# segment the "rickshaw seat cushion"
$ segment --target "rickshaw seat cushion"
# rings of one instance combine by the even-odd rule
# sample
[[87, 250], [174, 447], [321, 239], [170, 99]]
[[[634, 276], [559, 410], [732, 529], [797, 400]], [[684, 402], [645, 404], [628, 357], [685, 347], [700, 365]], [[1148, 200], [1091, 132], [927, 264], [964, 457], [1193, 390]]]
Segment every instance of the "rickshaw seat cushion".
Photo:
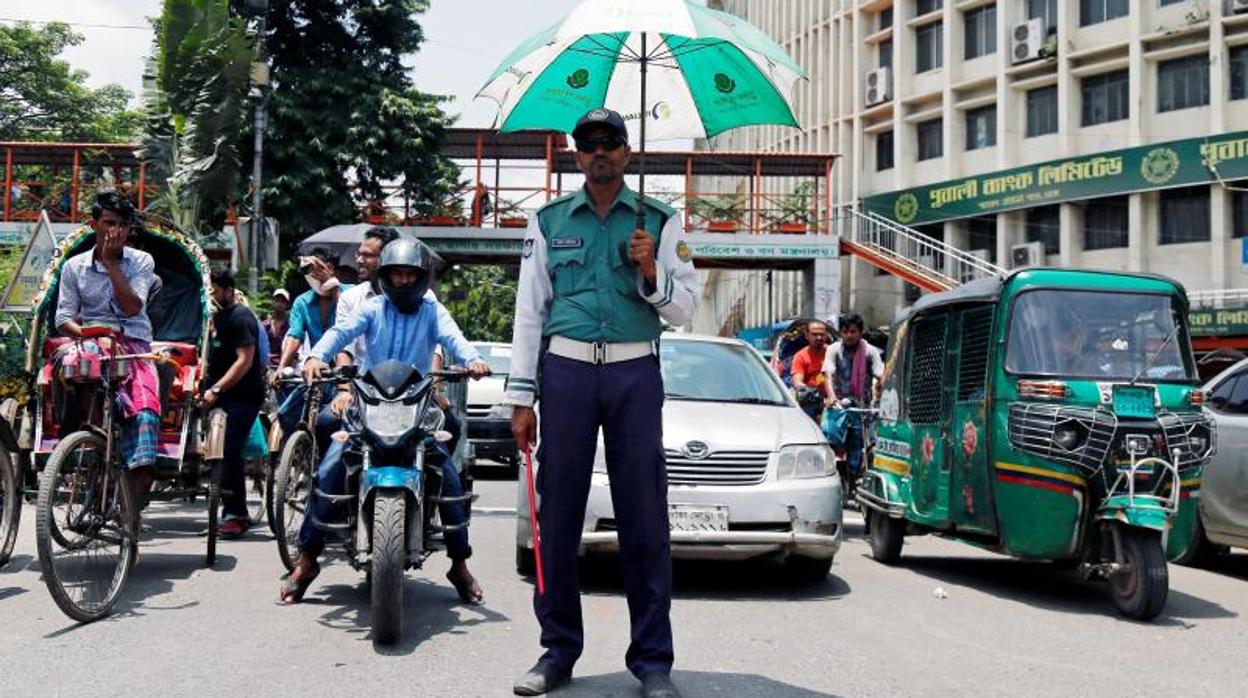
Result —
[[59, 336], [57, 337], [49, 337], [44, 340], [42, 352], [44, 359], [50, 361], [60, 347], [73, 341], [73, 338]]
[[87, 324], [81, 326], [79, 329], [82, 337], [93, 339], [104, 337], [110, 337], [116, 335], [117, 331], [114, 327], [107, 325], [99, 325]]
[[195, 345], [187, 343], [177, 342], [156, 341], [152, 343], [152, 351], [155, 353], [165, 353], [182, 368], [198, 365], [198, 354]]

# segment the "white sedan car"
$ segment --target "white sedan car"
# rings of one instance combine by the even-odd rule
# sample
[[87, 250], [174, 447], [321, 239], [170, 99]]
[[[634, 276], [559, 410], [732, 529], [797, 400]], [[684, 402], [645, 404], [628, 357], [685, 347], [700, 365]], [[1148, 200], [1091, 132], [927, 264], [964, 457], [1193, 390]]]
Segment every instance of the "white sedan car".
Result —
[[[678, 558], [735, 560], [778, 555], [798, 578], [826, 578], [842, 538], [842, 494], [834, 456], [819, 428], [804, 413], [757, 352], [740, 340], [666, 333], [661, 342], [660, 357], [666, 392], [663, 426], [669, 485], [668, 498], [673, 556]], [[583, 530], [581, 551], [618, 552], [615, 519], [600, 436]], [[524, 574], [532, 573], [533, 557], [527, 486], [518, 489], [516, 541], [517, 570]]]

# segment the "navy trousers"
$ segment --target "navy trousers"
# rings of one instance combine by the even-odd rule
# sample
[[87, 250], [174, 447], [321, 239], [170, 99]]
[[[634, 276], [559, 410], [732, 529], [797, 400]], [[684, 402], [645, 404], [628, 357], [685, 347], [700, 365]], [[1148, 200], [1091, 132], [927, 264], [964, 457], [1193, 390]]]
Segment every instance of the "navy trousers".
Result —
[[260, 403], [233, 401], [226, 401], [218, 405], [226, 414], [221, 482], [223, 519], [248, 519], [249, 515], [246, 504], [247, 488], [243, 451], [261, 407]]
[[535, 611], [542, 629], [541, 640], [546, 659], [569, 671], [583, 650], [583, 628], [577, 567], [577, 556], [587, 503], [598, 431], [602, 428], [624, 580], [631, 620], [631, 642], [626, 655], [626, 666], [637, 678], [654, 673], [670, 674], [674, 654], [670, 615], [672, 581], [665, 458], [662, 443], [663, 386], [657, 356], [612, 364], [594, 365], [548, 354], [543, 357], [540, 384], [541, 407], [538, 488], [540, 495], [539, 521], [546, 595], [535, 594]]

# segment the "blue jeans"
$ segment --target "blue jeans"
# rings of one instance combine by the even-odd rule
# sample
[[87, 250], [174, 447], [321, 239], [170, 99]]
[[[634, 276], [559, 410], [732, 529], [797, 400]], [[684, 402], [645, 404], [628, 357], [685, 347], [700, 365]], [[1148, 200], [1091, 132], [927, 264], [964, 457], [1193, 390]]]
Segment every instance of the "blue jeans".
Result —
[[[299, 546], [301, 553], [315, 557], [322, 553], [325, 545], [325, 531], [313, 524], [313, 519], [325, 523], [335, 523], [342, 520], [341, 507], [313, 493], [310, 497], [309, 509], [299, 533]], [[318, 467], [316, 485], [321, 492], [332, 495], [348, 494], [347, 469], [344, 456], [350, 441], [332, 441]], [[465, 494], [460, 475], [444, 446], [440, 443], [429, 457], [441, 460], [442, 482], [441, 496], [451, 498], [459, 497]], [[453, 560], [469, 559], [472, 553], [466, 526], [443, 534], [448, 556]], [[439, 504], [440, 519], [443, 526], [456, 526], [468, 522], [469, 503], [465, 503]]]
[[[278, 419], [284, 434], [291, 434], [304, 417], [308, 386], [303, 384], [292, 386], [284, 385], [279, 388], [278, 399]], [[322, 393], [322, 404], [327, 406], [333, 397], [333, 385], [326, 385], [321, 387]], [[323, 443], [320, 448], [324, 449]]]
[[863, 465], [864, 433], [864, 426], [862, 415], [857, 413], [849, 413], [846, 419], [846, 426], [843, 444], [846, 454], [847, 472], [854, 476], [861, 474]]

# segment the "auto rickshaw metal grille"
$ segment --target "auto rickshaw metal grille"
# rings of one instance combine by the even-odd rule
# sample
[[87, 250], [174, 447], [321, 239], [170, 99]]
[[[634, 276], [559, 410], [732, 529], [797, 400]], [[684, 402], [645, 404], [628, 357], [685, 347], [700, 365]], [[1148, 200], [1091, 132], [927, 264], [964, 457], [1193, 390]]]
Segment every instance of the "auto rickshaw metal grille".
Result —
[[[1158, 420], [1161, 425], [1165, 439], [1167, 450], [1172, 451], [1177, 448], [1179, 452], [1177, 467], [1181, 470], [1201, 464], [1216, 452], [1216, 432], [1207, 416], [1200, 413], [1176, 413], [1165, 411], [1158, 414]], [[1194, 430], [1204, 426], [1204, 433], [1208, 434], [1208, 445], [1204, 454], [1195, 452], [1192, 448], [1190, 438]]]
[[913, 345], [915, 351], [910, 378], [909, 391], [910, 395], [909, 412], [910, 421], [917, 424], [934, 424], [940, 422], [945, 391], [944, 368], [946, 360], [946, 331], [948, 316], [940, 316], [932, 318], [922, 318], [915, 323]]
[[[1014, 448], [1059, 463], [1094, 473], [1102, 467], [1110, 450], [1118, 424], [1117, 417], [1110, 411], [1098, 408], [1088, 409], [1033, 403], [1012, 403], [1009, 412], [1008, 429], [1009, 441]], [[1075, 429], [1080, 436], [1079, 444], [1069, 451], [1058, 444], [1056, 433], [1060, 426]]]
[[993, 308], [989, 306], [965, 311], [962, 316], [961, 342], [959, 351], [960, 359], [957, 395], [959, 401], [983, 399], [986, 384], [988, 359], [993, 321]]

